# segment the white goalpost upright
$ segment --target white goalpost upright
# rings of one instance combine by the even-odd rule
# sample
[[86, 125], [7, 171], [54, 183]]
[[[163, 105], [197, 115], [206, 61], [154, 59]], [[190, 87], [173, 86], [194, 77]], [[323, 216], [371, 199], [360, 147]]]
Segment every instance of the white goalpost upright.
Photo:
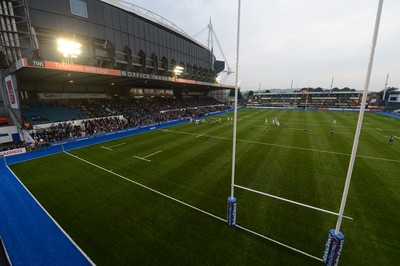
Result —
[[[361, 104], [358, 121], [351, 154], [343, 193], [339, 213], [326, 210], [313, 206], [296, 202], [292, 200], [286, 199], [241, 186], [235, 184], [236, 145], [238, 91], [239, 57], [240, 23], [241, 0], [238, 1], [237, 44], [235, 90], [234, 115], [232, 158], [231, 195], [228, 197], [227, 212], [227, 222], [229, 226], [236, 226], [250, 232], [263, 237], [281, 245], [323, 262], [327, 266], [337, 266], [338, 264], [344, 241], [344, 235], [340, 231], [341, 223], [343, 218], [351, 219], [351, 217], [344, 216], [344, 211], [348, 194], [352, 174], [354, 166], [365, 109], [368, 90], [377, 40], [381, 15], [382, 12], [383, 0], [379, 0], [378, 8], [376, 17], [371, 49]], [[234, 192], [235, 187], [290, 203], [298, 205], [338, 216], [336, 228], [329, 230], [324, 252], [323, 257], [316, 257], [294, 248], [266, 237], [236, 224], [236, 217], [237, 201]]]
[[239, 63], [239, 51], [240, 29], [240, 18], [241, 4], [241, 0], [238, 0], [238, 10], [237, 33], [237, 43], [236, 60], [235, 83], [235, 92], [234, 115], [233, 139], [232, 160], [232, 164], [231, 187], [231, 194], [228, 198], [227, 213], [227, 222], [229, 226], [236, 226], [236, 208], [237, 204], [236, 199], [234, 196], [234, 188], [235, 172], [236, 150], [236, 141], [237, 121], [237, 117], [238, 85]]
[[339, 214], [337, 221], [336, 228], [329, 230], [328, 236], [325, 247], [323, 258], [324, 265], [329, 266], [334, 266], [338, 265], [338, 264], [344, 241], [344, 235], [340, 231], [341, 224], [343, 217], [351, 179], [357, 151], [362, 124], [363, 119], [364, 115], [367, 95], [370, 79], [377, 40], [383, 3], [383, 0], [379, 0], [378, 8], [375, 23], [373, 36], [371, 49], [363, 93], [362, 101], [360, 109], [358, 121], [355, 135], [353, 145], [352, 152], [350, 158], [344, 190], [342, 197], [340, 209]]

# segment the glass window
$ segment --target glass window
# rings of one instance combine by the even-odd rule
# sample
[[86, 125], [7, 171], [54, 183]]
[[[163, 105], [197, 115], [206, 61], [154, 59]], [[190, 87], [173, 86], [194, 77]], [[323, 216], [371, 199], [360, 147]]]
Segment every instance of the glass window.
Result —
[[75, 15], [83, 17], [88, 18], [87, 7], [86, 0], [70, 0], [71, 12], [74, 16]]

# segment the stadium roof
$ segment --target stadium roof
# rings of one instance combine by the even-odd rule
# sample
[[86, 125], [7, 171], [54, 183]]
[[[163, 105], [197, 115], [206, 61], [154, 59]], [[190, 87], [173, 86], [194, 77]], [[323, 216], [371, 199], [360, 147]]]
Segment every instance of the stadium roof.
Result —
[[208, 50], [210, 49], [204, 45], [193, 38], [181, 28], [172, 22], [165, 18], [147, 9], [141, 7], [129, 2], [121, 0], [99, 0], [108, 4], [124, 10], [137, 15], [155, 23], [156, 23], [185, 37]]

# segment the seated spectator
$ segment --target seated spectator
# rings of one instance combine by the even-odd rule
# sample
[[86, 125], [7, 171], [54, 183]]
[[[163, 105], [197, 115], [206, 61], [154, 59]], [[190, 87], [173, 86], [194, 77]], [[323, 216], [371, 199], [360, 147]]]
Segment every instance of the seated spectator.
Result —
[[[38, 130], [32, 136], [35, 141], [35, 147], [45, 147], [54, 142], [103, 133], [112, 132], [128, 128], [160, 124], [168, 121], [201, 117], [213, 112], [226, 110], [227, 106], [210, 97], [199, 97], [195, 98], [178, 99], [174, 98], [158, 98], [127, 101], [108, 101], [104, 100], [81, 106], [91, 118], [83, 121], [81, 126], [70, 122], [65, 122], [52, 125], [50, 128]], [[123, 119], [118, 118], [115, 116], [123, 116]]]

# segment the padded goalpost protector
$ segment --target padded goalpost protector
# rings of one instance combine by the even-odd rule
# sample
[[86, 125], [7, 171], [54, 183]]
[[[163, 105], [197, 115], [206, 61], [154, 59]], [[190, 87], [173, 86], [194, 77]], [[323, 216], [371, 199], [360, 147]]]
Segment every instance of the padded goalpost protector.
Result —
[[330, 229], [329, 232], [327, 240], [323, 257], [323, 262], [325, 266], [337, 266], [339, 261], [344, 242], [344, 235], [340, 232], [337, 234], [335, 234], [335, 229]]
[[227, 221], [229, 226], [235, 226], [236, 224], [236, 208], [237, 204], [236, 199], [235, 197], [228, 197], [227, 212]]

